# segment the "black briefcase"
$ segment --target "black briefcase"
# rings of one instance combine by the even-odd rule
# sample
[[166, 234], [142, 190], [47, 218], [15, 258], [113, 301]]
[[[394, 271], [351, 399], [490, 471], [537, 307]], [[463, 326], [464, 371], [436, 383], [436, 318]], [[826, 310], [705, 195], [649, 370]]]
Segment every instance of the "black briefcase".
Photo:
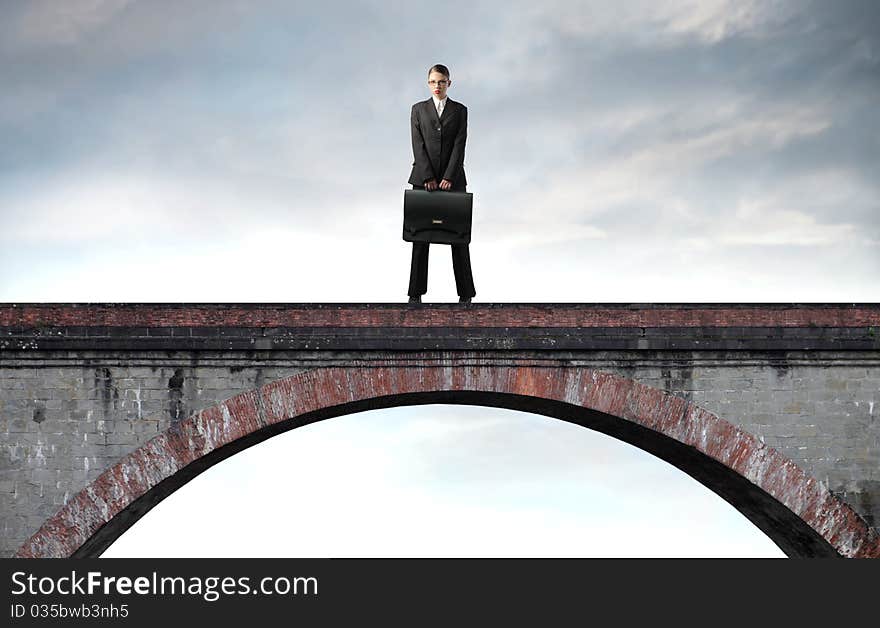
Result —
[[419, 189], [406, 189], [404, 199], [404, 215], [403, 240], [447, 244], [469, 244], [471, 237], [472, 213], [472, 193], [440, 190], [430, 191]]

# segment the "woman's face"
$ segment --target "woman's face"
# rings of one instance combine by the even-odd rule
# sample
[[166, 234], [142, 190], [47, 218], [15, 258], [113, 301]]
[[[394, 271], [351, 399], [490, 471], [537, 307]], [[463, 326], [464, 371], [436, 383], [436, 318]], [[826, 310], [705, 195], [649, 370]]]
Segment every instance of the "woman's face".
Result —
[[445, 75], [435, 71], [430, 73], [428, 79], [428, 85], [433, 96], [441, 100], [446, 97], [446, 91], [451, 82]]

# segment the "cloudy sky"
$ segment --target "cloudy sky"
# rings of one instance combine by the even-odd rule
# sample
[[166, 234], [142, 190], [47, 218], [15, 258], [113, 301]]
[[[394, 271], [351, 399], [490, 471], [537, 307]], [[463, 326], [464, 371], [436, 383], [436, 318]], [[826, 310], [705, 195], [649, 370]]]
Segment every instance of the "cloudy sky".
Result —
[[[411, 103], [428, 98], [426, 68], [444, 62], [453, 72], [449, 95], [470, 109], [465, 168], [475, 203], [472, 261], [478, 302], [870, 302], [880, 300], [880, 162], [880, 7], [875, 1], [640, 0], [608, 2], [291, 2], [228, 0], [0, 0], [0, 301], [402, 302], [406, 297], [411, 245], [401, 240], [402, 197], [412, 160], [408, 125]], [[329, 455], [367, 417], [376, 422], [377, 443], [411, 434], [401, 417], [447, 427], [420, 435], [445, 450], [450, 438], [473, 455], [457, 463], [461, 474], [484, 463], [477, 443], [494, 447], [492, 432], [462, 427], [503, 420], [490, 411], [401, 410], [307, 428]], [[427, 301], [456, 301], [449, 248], [437, 246], [431, 255]], [[391, 477], [409, 463], [402, 459], [374, 470]], [[505, 420], [531, 425], [548, 420], [509, 414]], [[604, 446], [585, 430], [585, 453]], [[416, 455], [399, 443], [382, 456]], [[640, 453], [621, 448], [621, 464]]]

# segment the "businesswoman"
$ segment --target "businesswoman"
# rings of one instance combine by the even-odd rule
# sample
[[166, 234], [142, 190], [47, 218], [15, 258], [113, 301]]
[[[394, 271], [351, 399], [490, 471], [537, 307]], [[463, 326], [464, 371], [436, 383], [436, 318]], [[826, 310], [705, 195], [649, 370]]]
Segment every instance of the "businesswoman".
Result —
[[[431, 92], [431, 98], [413, 104], [411, 112], [411, 130], [414, 161], [409, 180], [414, 189], [457, 191], [466, 191], [466, 179], [464, 169], [464, 160], [467, 129], [467, 107], [447, 97], [447, 90], [451, 83], [449, 69], [443, 65], [433, 65], [428, 72], [428, 86]], [[468, 244], [452, 244], [453, 267], [459, 302], [469, 303], [475, 295]], [[408, 294], [410, 303], [421, 302], [421, 297], [427, 290], [429, 242], [413, 242], [411, 269]]]

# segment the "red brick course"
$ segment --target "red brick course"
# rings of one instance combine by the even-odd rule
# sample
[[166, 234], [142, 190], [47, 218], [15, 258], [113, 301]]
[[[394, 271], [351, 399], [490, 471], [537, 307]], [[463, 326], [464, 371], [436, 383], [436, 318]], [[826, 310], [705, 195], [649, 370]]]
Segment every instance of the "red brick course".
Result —
[[450, 366], [438, 367], [321, 368], [301, 373], [241, 394], [215, 406], [197, 412], [121, 460], [73, 498], [18, 550], [18, 557], [70, 557], [116, 515], [162, 481], [207, 454], [270, 425], [343, 404], [409, 393], [444, 391], [480, 391], [550, 399], [619, 417], [660, 433], [693, 448], [738, 473], [791, 510], [844, 557], [880, 557], [880, 538], [852, 509], [786, 457], [725, 420], [681, 398], [616, 375], [585, 368], [550, 368], [530, 366]]
[[0, 304], [0, 327], [176, 327], [478, 327], [835, 327], [859, 327], [880, 326], [880, 304], [757, 304], [753, 305], [713, 304], [658, 304], [642, 305], [566, 304], [475, 304], [464, 307], [457, 304], [423, 305], [414, 306], [389, 304], [10, 304]]

